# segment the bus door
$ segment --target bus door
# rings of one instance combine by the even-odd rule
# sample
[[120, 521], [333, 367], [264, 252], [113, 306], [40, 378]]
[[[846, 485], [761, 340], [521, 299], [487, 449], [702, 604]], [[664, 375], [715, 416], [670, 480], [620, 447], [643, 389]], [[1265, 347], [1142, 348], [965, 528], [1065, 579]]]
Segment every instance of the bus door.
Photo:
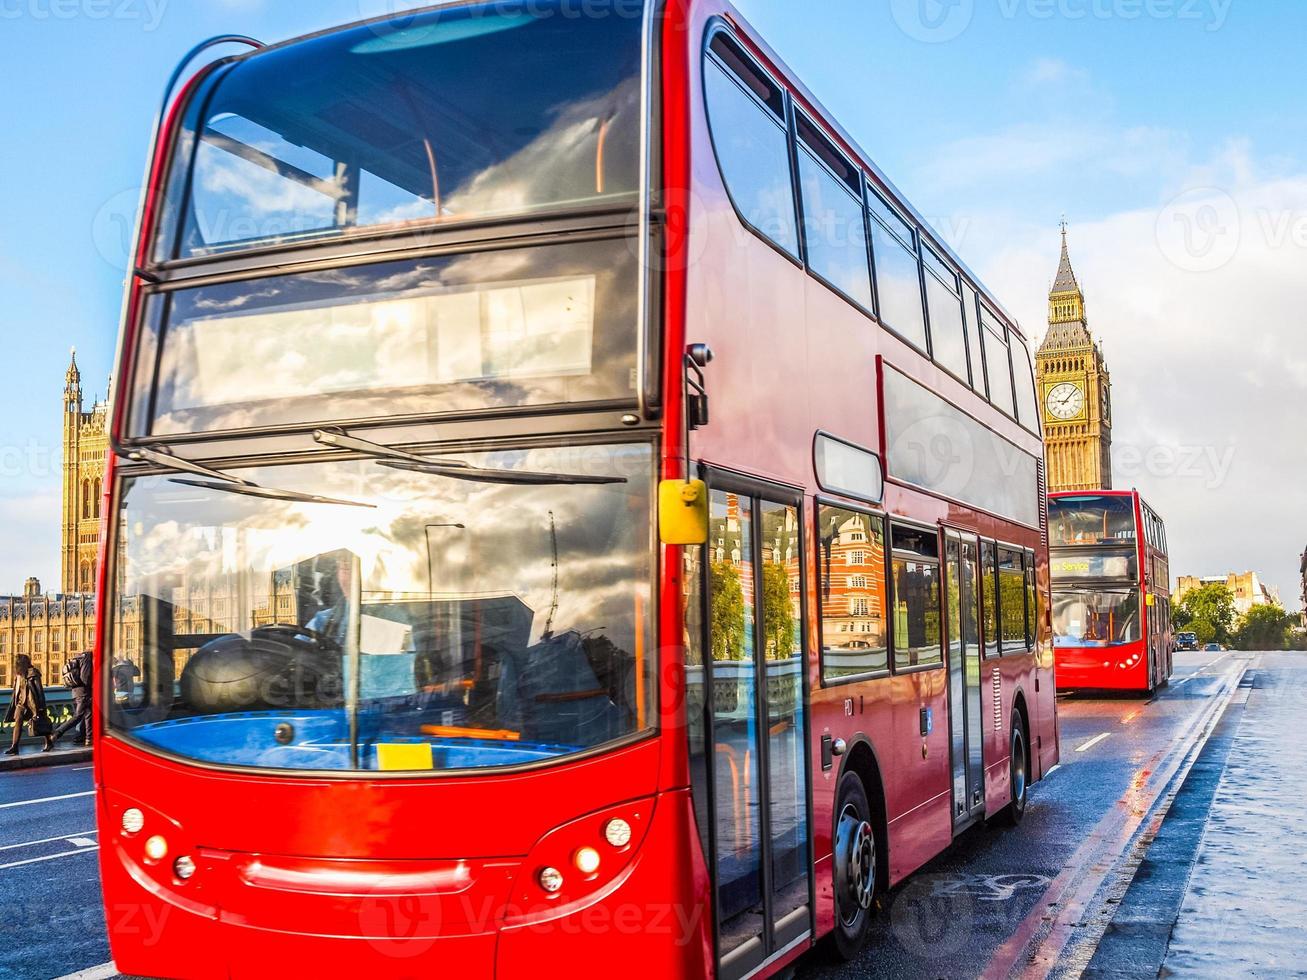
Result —
[[802, 498], [799, 493], [749, 480], [710, 478], [710, 535], [698, 574], [687, 622], [692, 634], [687, 672], [688, 723], [697, 812], [713, 879], [718, 975], [726, 979], [742, 977], [811, 933], [811, 866], [804, 629]]
[[946, 624], [947, 636], [954, 827], [956, 832], [972, 822], [984, 811], [983, 758], [983, 722], [981, 712], [981, 689], [980, 598], [978, 586], [979, 541], [976, 536], [946, 528]]

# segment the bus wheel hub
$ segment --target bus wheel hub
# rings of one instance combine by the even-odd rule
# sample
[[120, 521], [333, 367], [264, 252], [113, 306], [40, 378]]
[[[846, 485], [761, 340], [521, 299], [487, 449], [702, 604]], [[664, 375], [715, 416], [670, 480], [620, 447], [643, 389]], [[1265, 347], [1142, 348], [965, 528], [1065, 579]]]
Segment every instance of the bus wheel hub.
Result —
[[864, 820], [853, 805], [848, 805], [841, 814], [837, 835], [837, 861], [839, 865], [839, 878], [843, 892], [840, 904], [845, 922], [850, 922], [859, 912], [870, 909], [874, 892], [875, 870], [875, 852], [874, 833], [870, 823]]

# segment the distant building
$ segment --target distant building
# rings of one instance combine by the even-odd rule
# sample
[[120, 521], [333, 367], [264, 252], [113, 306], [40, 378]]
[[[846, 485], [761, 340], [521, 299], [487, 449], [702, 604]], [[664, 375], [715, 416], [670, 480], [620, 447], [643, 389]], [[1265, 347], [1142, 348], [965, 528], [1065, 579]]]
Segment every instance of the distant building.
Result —
[[1060, 264], [1049, 298], [1049, 328], [1036, 354], [1037, 386], [1043, 405], [1049, 491], [1087, 491], [1112, 488], [1111, 455], [1112, 423], [1111, 382], [1101, 349], [1088, 330], [1085, 297], [1071, 265], [1064, 222]]
[[0, 596], [0, 688], [13, 684], [12, 665], [17, 654], [26, 654], [41, 672], [45, 685], [58, 684], [63, 662], [80, 652], [91, 648], [94, 642], [96, 609], [94, 595], [43, 594], [38, 579], [28, 578], [21, 596]]
[[63, 462], [61, 545], [61, 592], [91, 594], [96, 590], [96, 571], [99, 549], [101, 498], [108, 450], [107, 425], [108, 402], [96, 400], [88, 411], [84, 411], [81, 378], [74, 351], [65, 377], [62, 444]]
[[[108, 449], [107, 430], [108, 401], [94, 400], [89, 410], [84, 410], [81, 377], [74, 351], [64, 379], [62, 444], [63, 458], [60, 562], [61, 574], [59, 591], [45, 594], [37, 577], [27, 579], [21, 595], [0, 596], [0, 687], [12, 684], [13, 659], [19, 654], [27, 654], [38, 669], [46, 685], [58, 685], [63, 663], [80, 652], [93, 648], [96, 632], [96, 580], [100, 535], [101, 498]], [[115, 650], [126, 651], [132, 659], [139, 659], [139, 617], [134, 606], [123, 610]]]
[[1302, 613], [1301, 615], [1303, 628], [1307, 629], [1307, 549], [1305, 549], [1301, 558], [1300, 572], [1302, 581], [1301, 592]]
[[1245, 615], [1254, 607], [1260, 605], [1282, 605], [1280, 595], [1275, 588], [1262, 583], [1256, 572], [1249, 571], [1241, 574], [1232, 572], [1224, 576], [1209, 576], [1205, 577], [1181, 576], [1178, 581], [1177, 591], [1172, 601], [1179, 603], [1186, 593], [1201, 587], [1214, 584], [1228, 586], [1234, 597], [1235, 609], [1238, 615]]

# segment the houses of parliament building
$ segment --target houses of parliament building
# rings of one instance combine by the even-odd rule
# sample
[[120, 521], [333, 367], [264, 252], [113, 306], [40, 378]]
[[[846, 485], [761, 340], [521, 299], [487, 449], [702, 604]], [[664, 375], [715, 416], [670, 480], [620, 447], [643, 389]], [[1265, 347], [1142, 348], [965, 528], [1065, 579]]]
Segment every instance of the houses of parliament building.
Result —
[[[41, 672], [45, 684], [58, 684], [63, 662], [94, 645], [97, 612], [95, 596], [103, 483], [108, 448], [107, 429], [107, 401], [94, 400], [88, 411], [84, 406], [81, 377], [74, 353], [66, 373], [62, 404], [62, 484], [60, 582], [57, 592], [44, 592], [37, 578], [28, 578], [20, 596], [0, 596], [0, 685], [10, 685], [14, 656], [26, 653]], [[135, 627], [125, 621], [120, 627], [135, 646]]]

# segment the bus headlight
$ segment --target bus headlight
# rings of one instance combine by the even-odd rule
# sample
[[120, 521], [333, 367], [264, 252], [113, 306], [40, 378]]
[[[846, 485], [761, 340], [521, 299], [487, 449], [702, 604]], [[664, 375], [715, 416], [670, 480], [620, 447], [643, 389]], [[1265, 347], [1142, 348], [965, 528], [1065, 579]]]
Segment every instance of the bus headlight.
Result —
[[573, 862], [577, 869], [584, 875], [591, 875], [598, 871], [601, 861], [598, 851], [591, 847], [582, 847], [575, 852]]
[[155, 861], [160, 861], [167, 855], [168, 847], [166, 839], [159, 835], [154, 835], [146, 840], [144, 850], [148, 859]]
[[175, 860], [173, 868], [177, 878], [184, 881], [189, 879], [195, 874], [196, 868], [194, 860], [189, 855], [182, 855]]
[[551, 894], [556, 893], [562, 888], [564, 881], [562, 873], [555, 868], [551, 867], [545, 867], [538, 872], [537, 880], [541, 888], [545, 891]]
[[604, 836], [609, 845], [615, 848], [624, 848], [630, 843], [632, 832], [631, 825], [625, 820], [618, 817], [607, 822], [604, 827]]
[[139, 808], [127, 808], [122, 815], [121, 825], [124, 833], [131, 835], [138, 833], [143, 829], [144, 823], [144, 814]]

